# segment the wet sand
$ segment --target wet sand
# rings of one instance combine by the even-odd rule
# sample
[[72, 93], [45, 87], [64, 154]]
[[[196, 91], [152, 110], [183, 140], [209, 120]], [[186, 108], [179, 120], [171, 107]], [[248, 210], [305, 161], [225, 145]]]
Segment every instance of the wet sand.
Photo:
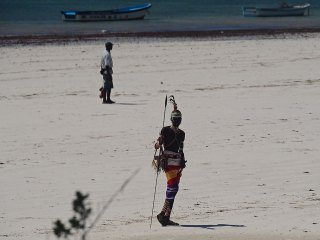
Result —
[[21, 36], [17, 35], [9, 36], [0, 36], [0, 41], [1, 45], [30, 44], [64, 43], [69, 42], [90, 41], [109, 38], [171, 38], [214, 38], [237, 37], [268, 36], [275, 37], [280, 35], [289, 34], [303, 34], [318, 33], [320, 32], [320, 28], [271, 28], [267, 29], [257, 29], [235, 30], [223, 30], [201, 31], [186, 31], [144, 32], [114, 32], [108, 31], [104, 33], [96, 34], [70, 34], [66, 35], [62, 34], [48, 35], [49, 34], [43, 35], [25, 35]]

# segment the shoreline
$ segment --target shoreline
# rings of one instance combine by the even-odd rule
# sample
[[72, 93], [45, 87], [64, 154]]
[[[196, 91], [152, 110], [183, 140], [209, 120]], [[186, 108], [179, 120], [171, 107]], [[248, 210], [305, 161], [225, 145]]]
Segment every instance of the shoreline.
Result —
[[236, 30], [222, 30], [200, 31], [175, 31], [153, 32], [109, 32], [97, 34], [82, 34], [68, 35], [64, 34], [40, 35], [28, 35], [6, 36], [0, 36], [0, 44], [4, 46], [20, 44], [37, 44], [60, 43], [76, 42], [81, 41], [93, 41], [102, 39], [107, 38], [210, 38], [233, 37], [267, 36], [273, 36], [285, 34], [320, 33], [320, 28], [282, 28], [280, 29], [258, 29]]

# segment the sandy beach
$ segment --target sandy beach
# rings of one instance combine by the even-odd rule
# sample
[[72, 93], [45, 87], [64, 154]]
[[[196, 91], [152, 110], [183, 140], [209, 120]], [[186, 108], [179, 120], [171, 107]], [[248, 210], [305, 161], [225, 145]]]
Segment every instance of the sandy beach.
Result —
[[[200, 239], [243, 240], [320, 240], [320, 130], [319, 126], [320, 114], [320, 33], [301, 33], [291, 35], [214, 38], [113, 38], [79, 42], [24, 45], [16, 44], [0, 47], [0, 131], [1, 135], [0, 150], [0, 239], [13, 240], [55, 239], [52, 230], [53, 222], [58, 218], [65, 221], [72, 216], [71, 203], [76, 189], [90, 194], [89, 200], [95, 216], [129, 176], [135, 171], [139, 172], [110, 206], [86, 238], [92, 240]], [[171, 218], [180, 223], [181, 227], [161, 227], [155, 217], [149, 229], [154, 187], [156, 177], [150, 165], [154, 153], [153, 144], [162, 128], [165, 95], [174, 95], [183, 116], [181, 128], [186, 132], [185, 151], [187, 166], [183, 174]], [[114, 81], [113, 98], [117, 104], [103, 105], [98, 97], [102, 79], [99, 73], [101, 55], [106, 41], [113, 41]], [[165, 195], [165, 176], [159, 174], [154, 216], [161, 210]], [[169, 125], [172, 106], [168, 104], [165, 124]]]

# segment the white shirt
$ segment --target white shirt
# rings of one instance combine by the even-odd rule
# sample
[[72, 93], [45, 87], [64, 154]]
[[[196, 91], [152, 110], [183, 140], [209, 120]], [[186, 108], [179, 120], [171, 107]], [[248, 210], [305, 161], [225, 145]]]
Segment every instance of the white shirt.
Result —
[[112, 68], [113, 68], [113, 63], [112, 59], [111, 52], [109, 52], [106, 50], [104, 50], [103, 55], [101, 59], [101, 68], [105, 69], [107, 65], [108, 66], [111, 68], [111, 69], [110, 73], [112, 74], [113, 73]]

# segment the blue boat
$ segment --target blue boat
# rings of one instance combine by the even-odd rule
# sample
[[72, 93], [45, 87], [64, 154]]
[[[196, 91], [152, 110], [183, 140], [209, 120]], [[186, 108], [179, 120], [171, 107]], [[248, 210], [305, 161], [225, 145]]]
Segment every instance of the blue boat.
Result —
[[67, 21], [105, 21], [126, 20], [133, 20], [144, 19], [145, 15], [148, 13], [148, 9], [150, 9], [152, 5], [153, 4], [147, 3], [145, 3], [145, 4], [122, 8], [109, 10], [91, 11], [61, 11], [62, 16], [62, 20]]
[[299, 5], [289, 5], [285, 3], [283, 3], [278, 7], [266, 7], [262, 8], [254, 7], [243, 7], [243, 16], [250, 17], [272, 17], [293, 16], [304, 16], [307, 11], [308, 16], [310, 12], [310, 4], [308, 3], [303, 4]]

